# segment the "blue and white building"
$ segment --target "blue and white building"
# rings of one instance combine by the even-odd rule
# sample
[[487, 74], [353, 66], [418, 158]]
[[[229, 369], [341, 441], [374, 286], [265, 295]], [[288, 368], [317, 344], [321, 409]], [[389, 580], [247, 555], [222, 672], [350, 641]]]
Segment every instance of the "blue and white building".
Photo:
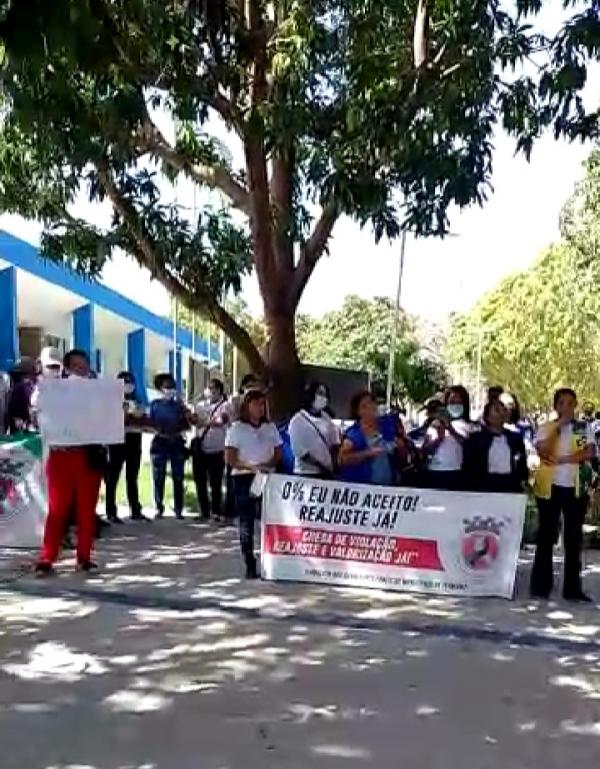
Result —
[[155, 375], [162, 371], [170, 371], [175, 375], [180, 391], [188, 394], [199, 392], [210, 372], [221, 367], [219, 345], [198, 337], [189, 330], [176, 325], [171, 319], [155, 313], [100, 282], [87, 280], [68, 269], [44, 259], [37, 248], [18, 238], [0, 230], [0, 371], [7, 371], [20, 356], [38, 357], [43, 346], [53, 345], [63, 351], [75, 347], [85, 350], [99, 374], [106, 376], [116, 375], [120, 370], [129, 369], [144, 386], [140, 395], [147, 397]]

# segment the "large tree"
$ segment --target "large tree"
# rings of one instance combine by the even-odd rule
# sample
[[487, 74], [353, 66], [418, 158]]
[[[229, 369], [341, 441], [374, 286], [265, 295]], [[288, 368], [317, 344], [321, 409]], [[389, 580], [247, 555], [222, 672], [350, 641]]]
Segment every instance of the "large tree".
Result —
[[[493, 132], [499, 123], [517, 137], [517, 146], [527, 152], [546, 124], [571, 138], [596, 132], [596, 115], [587, 115], [578, 96], [586, 81], [586, 60], [598, 52], [599, 21], [596, 2], [575, 9], [553, 38], [546, 38], [530, 24], [543, 5], [539, 0], [517, 0], [513, 12], [493, 0], [131, 0], [1, 0], [0, 35], [4, 45], [3, 86], [6, 99], [0, 153], [0, 207], [42, 220], [47, 228], [42, 245], [50, 257], [66, 261], [87, 274], [96, 275], [118, 247], [130, 253], [190, 309], [212, 319], [241, 348], [253, 368], [273, 380], [280, 411], [295, 391], [299, 372], [294, 320], [299, 301], [341, 214], [372, 225], [376, 237], [395, 237], [405, 226], [420, 235], [445, 233], [449, 206], [483, 202], [490, 181]], [[222, 297], [251, 269], [257, 274], [269, 337], [264, 355], [222, 304]], [[181, 175], [198, 188], [219, 191], [227, 207], [204, 210], [194, 219], [173, 204], [164, 181]], [[93, 226], [72, 206], [81, 193], [112, 205], [114, 216], [110, 227]]]

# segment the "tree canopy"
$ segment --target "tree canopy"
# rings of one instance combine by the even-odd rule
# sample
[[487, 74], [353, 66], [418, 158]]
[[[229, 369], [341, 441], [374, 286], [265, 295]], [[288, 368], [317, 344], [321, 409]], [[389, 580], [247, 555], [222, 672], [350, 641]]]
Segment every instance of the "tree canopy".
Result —
[[[271, 376], [280, 394], [292, 389], [298, 367], [294, 318], [299, 301], [341, 214], [373, 227], [375, 238], [397, 236], [404, 227], [422, 236], [447, 232], [449, 206], [484, 202], [490, 184], [493, 132], [499, 124], [515, 136], [517, 147], [527, 153], [545, 126], [568, 138], [597, 135], [596, 113], [587, 114], [580, 95], [587, 79], [587, 62], [600, 51], [600, 26], [597, 3], [567, 4], [566, 21], [549, 37], [534, 26], [541, 0], [518, 0], [511, 10], [497, 0], [232, 0], [219, 3], [202, 0], [51, 0], [1, 0], [0, 5], [4, 115], [0, 139], [0, 207], [43, 221], [45, 253], [94, 276], [119, 248], [129, 253], [189, 309], [203, 314], [230, 335], [257, 372]], [[251, 269], [257, 273], [269, 338], [264, 355], [223, 305], [223, 298]], [[193, 217], [173, 203], [168, 184], [180, 176], [200, 191], [217, 190], [219, 197]], [[113, 220], [104, 228], [83, 216], [75, 204], [83, 196], [112, 206]]]
[[600, 151], [594, 150], [585, 164], [585, 176], [564, 208], [561, 218], [563, 238], [544, 252], [531, 268], [506, 279], [478, 302], [471, 312], [455, 318], [450, 339], [450, 353], [455, 360], [475, 366], [478, 336], [482, 332], [482, 371], [489, 384], [501, 384], [512, 390], [533, 408], [548, 405], [553, 390], [560, 386], [573, 386], [582, 397], [600, 404], [600, 256], [599, 246], [600, 222]]

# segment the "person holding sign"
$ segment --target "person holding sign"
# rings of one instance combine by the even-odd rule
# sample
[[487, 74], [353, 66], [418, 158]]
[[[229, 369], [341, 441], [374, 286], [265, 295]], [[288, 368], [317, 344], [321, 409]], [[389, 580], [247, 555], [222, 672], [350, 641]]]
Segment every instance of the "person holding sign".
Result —
[[395, 418], [378, 415], [377, 403], [371, 392], [365, 391], [354, 396], [351, 402], [351, 413], [356, 422], [348, 429], [343, 438], [339, 454], [340, 478], [349, 483], [360, 483], [386, 486], [393, 485], [396, 481], [395, 458], [397, 448]]
[[154, 494], [157, 518], [164, 516], [164, 492], [167, 466], [170, 462], [172, 477], [175, 515], [177, 519], [183, 519], [184, 491], [184, 474], [186, 455], [184, 435], [191, 426], [185, 406], [178, 398], [175, 379], [169, 372], [156, 375], [154, 382], [155, 389], [161, 393], [161, 397], [153, 401], [150, 407], [150, 422], [156, 433], [151, 446], [151, 457], [153, 474]]
[[295, 458], [294, 473], [300, 475], [332, 479], [340, 441], [337, 429], [326, 410], [329, 402], [330, 395], [326, 385], [315, 382], [307, 386], [304, 397], [304, 407], [290, 420], [289, 431], [291, 446]]
[[565, 552], [563, 594], [565, 599], [577, 602], [592, 601], [582, 590], [581, 573], [582, 530], [589, 490], [591, 486], [592, 476], [590, 463], [596, 454], [595, 437], [590, 423], [574, 419], [577, 401], [575, 392], [567, 387], [555, 392], [554, 405], [557, 417], [540, 427], [535, 443], [541, 462], [536, 474], [534, 489], [539, 513], [539, 523], [536, 552], [531, 578], [531, 596], [545, 599], [549, 598], [553, 585], [553, 549], [558, 537], [561, 515], [563, 519]]
[[[74, 510], [77, 527], [77, 563], [80, 570], [88, 572], [97, 568], [91, 557], [96, 527], [96, 511], [101, 483], [106, 463], [104, 448], [99, 445], [64, 445], [57, 440], [55, 444], [49, 436], [49, 454], [46, 467], [48, 490], [48, 515], [46, 521], [42, 547], [35, 572], [40, 576], [52, 574], [54, 563], [58, 557], [70, 512]], [[65, 375], [72, 380], [84, 380], [90, 378], [90, 362], [86, 352], [75, 349], [66, 354], [63, 361]], [[40, 417], [44, 416], [44, 390], [40, 394]], [[65, 401], [64, 410], [69, 409], [69, 403]], [[62, 397], [69, 397], [66, 388]]]
[[254, 553], [254, 525], [259, 512], [257, 491], [254, 487], [261, 474], [273, 472], [281, 458], [281, 439], [276, 426], [266, 418], [267, 407], [266, 398], [262, 391], [254, 390], [245, 394], [240, 410], [239, 419], [229, 428], [226, 439], [226, 463], [231, 467], [236, 511], [239, 516], [239, 526], [241, 551], [246, 567], [246, 578], [253, 579], [258, 577], [256, 559]]

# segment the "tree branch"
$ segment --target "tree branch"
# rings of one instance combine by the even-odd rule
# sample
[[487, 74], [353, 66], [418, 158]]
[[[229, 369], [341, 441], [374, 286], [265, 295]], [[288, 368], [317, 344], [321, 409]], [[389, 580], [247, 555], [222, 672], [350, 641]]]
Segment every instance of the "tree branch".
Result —
[[171, 167], [185, 173], [198, 184], [206, 185], [223, 193], [230, 199], [233, 205], [250, 217], [251, 213], [250, 198], [249, 192], [233, 178], [229, 170], [221, 164], [208, 164], [194, 163], [172, 147], [152, 120], [146, 107], [140, 136], [138, 137], [141, 148], [154, 154]]
[[201, 314], [217, 325], [243, 354], [254, 373], [262, 376], [266, 371], [266, 364], [250, 336], [220, 304], [208, 290], [189, 290], [169, 271], [167, 267], [157, 256], [153, 241], [147, 234], [134, 206], [118, 188], [112, 175], [106, 167], [98, 167], [100, 181], [110, 201], [132, 236], [135, 246], [135, 255], [139, 263], [149, 270], [152, 277], [158, 280], [169, 292], [174, 297], [190, 310]]
[[300, 258], [295, 270], [290, 295], [293, 309], [296, 309], [306, 286], [318, 262], [324, 251], [340, 213], [339, 207], [335, 201], [331, 200], [323, 209], [320, 216], [315, 225], [311, 235], [302, 248]]

